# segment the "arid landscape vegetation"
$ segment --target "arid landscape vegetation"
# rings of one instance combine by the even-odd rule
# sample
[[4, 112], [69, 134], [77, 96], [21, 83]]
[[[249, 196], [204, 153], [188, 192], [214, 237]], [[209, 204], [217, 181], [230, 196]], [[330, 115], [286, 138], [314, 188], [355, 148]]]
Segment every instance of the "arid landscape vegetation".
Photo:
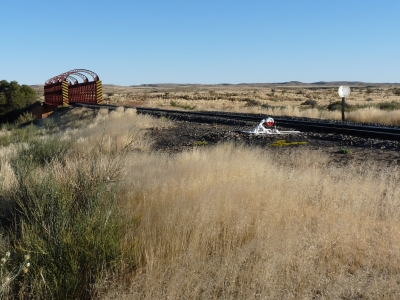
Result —
[[251, 299], [286, 300], [400, 300], [400, 106], [399, 55], [400, 1], [269, 1], [129, 1], [115, 0], [90, 2], [3, 1], [1, 18], [0, 139], [0, 299], [143, 300], [243, 300]]
[[[80, 108], [63, 108], [48, 118], [23, 127], [5, 123], [0, 132], [0, 190], [3, 231], [0, 250], [3, 254], [0, 295], [4, 298], [33, 298], [39, 294], [44, 298], [167, 299], [398, 299], [400, 288], [399, 180], [398, 161], [387, 161], [383, 164], [379, 157], [364, 157], [363, 161], [347, 159], [345, 165], [322, 148], [301, 146], [277, 148], [246, 145], [234, 140], [210, 145], [194, 140], [191, 146], [169, 152], [168, 148], [157, 150], [155, 139], [174, 129], [179, 133], [179, 124], [166, 118], [155, 119], [145, 115], [137, 115], [134, 109], [111, 111], [104, 109], [97, 111]], [[197, 91], [165, 89], [148, 86], [130, 88], [108, 87], [105, 92], [112, 103], [186, 109], [207, 109], [217, 109], [259, 111], [266, 104], [277, 106], [296, 104], [299, 114], [311, 109], [302, 102], [315, 99], [319, 106], [325, 106], [338, 98], [334, 87], [318, 93], [305, 87], [285, 90], [275, 87], [224, 90], [225, 86]], [[396, 103], [395, 87], [384, 87], [383, 92], [352, 89], [355, 99], [349, 98], [350, 105], [372, 104], [376, 106], [384, 102]], [[366, 94], [376, 98], [371, 101], [364, 98]], [[336, 113], [316, 107], [316, 111]], [[351, 157], [351, 152], [336, 155]], [[203, 99], [191, 99], [196, 93]], [[274, 95], [283, 101], [271, 100]]]
[[[205, 85], [153, 84], [127, 87], [111, 85], [103, 85], [104, 103], [119, 105], [146, 106], [170, 109], [197, 110], [213, 110], [239, 112], [260, 113], [278, 116], [285, 115], [337, 120], [341, 119], [341, 99], [337, 93], [339, 85], [347, 85], [351, 87], [351, 94], [346, 100], [347, 119], [356, 122], [369, 122], [387, 124], [400, 125], [400, 84], [370, 84], [355, 82], [323, 82], [308, 84], [297, 82], [289, 82], [278, 84], [238, 84]], [[39, 95], [43, 94], [43, 86], [33, 86]]]

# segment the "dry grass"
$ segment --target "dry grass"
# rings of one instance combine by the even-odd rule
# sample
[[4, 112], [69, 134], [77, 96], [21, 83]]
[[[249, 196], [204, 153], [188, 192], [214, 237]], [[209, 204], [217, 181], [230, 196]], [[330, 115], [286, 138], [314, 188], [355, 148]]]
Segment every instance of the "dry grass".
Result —
[[[0, 145], [0, 221], [5, 225], [15, 220], [16, 224], [9, 233], [9, 226], [1, 229], [9, 239], [1, 237], [0, 244], [7, 244], [5, 248], [13, 253], [31, 254], [32, 267], [28, 278], [23, 277], [13, 278], [7, 291], [9, 296], [19, 294], [21, 298], [32, 298], [34, 294], [46, 298], [68, 298], [85, 299], [98, 296], [106, 287], [111, 278], [126, 273], [126, 269], [132, 269], [135, 263], [134, 244], [124, 244], [122, 238], [125, 230], [129, 230], [134, 217], [125, 214], [114, 204], [117, 198], [116, 190], [121, 180], [120, 174], [124, 167], [127, 153], [141, 153], [149, 150], [151, 142], [144, 135], [145, 128], [173, 126], [171, 122], [163, 119], [151, 119], [147, 116], [136, 116], [135, 110], [125, 110], [121, 107], [115, 111], [100, 110], [97, 114], [88, 113], [84, 110], [70, 111], [65, 114], [56, 114], [51, 118], [44, 120], [40, 130], [35, 129], [33, 125], [22, 128], [11, 128], [9, 135], [3, 134]], [[0, 281], [9, 283], [6, 278], [9, 270], [3, 270], [3, 263]], [[1, 299], [6, 291], [0, 290]], [[73, 128], [68, 128], [67, 124], [73, 124]], [[9, 269], [15, 268], [11, 264]]]
[[370, 108], [365, 108], [351, 112], [347, 113], [347, 119], [358, 122], [369, 122], [386, 124], [391, 125], [395, 125], [400, 126], [400, 110], [386, 111], [380, 110], [371, 106]]
[[[283, 115], [340, 120], [341, 116], [340, 111], [329, 111], [327, 108], [329, 104], [341, 100], [337, 93], [338, 86], [301, 85], [297, 86], [272, 85], [216, 85], [212, 86], [200, 85], [170, 85], [155, 85], [151, 86], [125, 87], [112, 87], [116, 92], [106, 94], [111, 96], [105, 98], [111, 103], [157, 107], [170, 109], [213, 110], [237, 112], [259, 113], [277, 116]], [[346, 113], [346, 118], [351, 121], [360, 122], [372, 122], [396, 125], [400, 125], [400, 113], [398, 108], [400, 100], [399, 89], [394, 85], [360, 85], [352, 88], [351, 94], [345, 101], [352, 106], [351, 112]], [[394, 111], [381, 110], [379, 105], [394, 103], [393, 107]], [[313, 106], [304, 104], [314, 102]]]
[[[109, 291], [105, 299], [301, 299], [398, 299], [400, 292], [400, 252], [399, 173], [396, 167], [384, 169], [372, 162], [361, 165], [349, 165], [345, 169], [332, 164], [328, 155], [318, 151], [294, 149], [271, 152], [226, 144], [199, 149], [170, 156], [149, 151], [150, 142], [142, 132], [149, 127], [173, 126], [169, 122], [161, 119], [157, 120], [120, 109], [116, 112], [100, 111], [96, 114], [75, 109], [57, 120], [58, 128], [71, 128], [63, 130], [49, 129], [49, 135], [58, 135], [67, 141], [73, 142], [71, 156], [63, 165], [59, 163], [48, 166], [60, 182], [68, 181], [75, 167], [85, 163], [84, 159], [98, 145], [96, 154], [99, 159], [99, 168], [105, 167], [110, 161], [107, 157], [129, 146], [129, 155], [125, 157], [117, 200], [123, 214], [122, 219], [136, 219], [136, 224], [125, 224], [126, 235], [121, 242], [126, 250], [133, 247], [138, 259], [137, 269], [123, 277], [109, 278], [98, 287]], [[20, 150], [18, 144], [0, 148], [2, 191], [12, 187], [14, 179], [8, 160]], [[132, 281], [129, 290], [122, 289], [126, 281]]]
[[[273, 84], [211, 85], [173, 85], [163, 84], [132, 86], [128, 87], [111, 85], [104, 85], [104, 102], [119, 105], [146, 106], [170, 109], [213, 110], [239, 112], [260, 113], [275, 116], [285, 115], [338, 120], [342, 118], [339, 111], [328, 111], [327, 106], [331, 103], [341, 100], [337, 92], [339, 86], [331, 83], [325, 84], [294, 84]], [[352, 107], [352, 112], [347, 113], [347, 120], [361, 122], [373, 122], [396, 125], [400, 125], [400, 89], [398, 84], [355, 84], [351, 89], [351, 94], [346, 100]], [[379, 106], [383, 104], [389, 104], [394, 102], [394, 111], [381, 110]], [[36, 90], [42, 94], [43, 87], [37, 86]], [[313, 103], [316, 105], [304, 105], [307, 103]]]
[[[148, 151], [152, 142], [144, 136], [146, 129], [154, 127], [163, 128], [174, 126], [172, 122], [166, 119], [156, 119], [146, 115], [136, 115], [136, 110], [119, 108], [115, 111], [108, 111], [108, 109], [102, 109], [98, 112], [83, 108], [78, 108], [72, 110], [66, 114], [60, 115], [54, 115], [44, 120], [42, 125], [42, 133], [36, 137], [29, 137], [29, 139], [36, 139], [44, 142], [49, 139], [56, 137], [61, 140], [69, 141], [74, 149], [73, 153], [81, 156], [93, 150], [93, 146], [100, 145], [102, 154], [106, 155], [112, 152], [118, 151], [129, 144], [130, 150]], [[11, 143], [5, 146], [0, 146], [0, 185], [12, 185], [14, 175], [10, 167], [9, 161], [20, 151], [29, 147], [23, 139], [20, 143]], [[9, 136], [13, 133], [5, 129], [0, 131], [0, 137]], [[46, 129], [46, 124], [52, 124], [51, 129]]]
[[133, 157], [127, 167], [127, 185], [122, 200], [126, 211], [137, 216], [138, 222], [127, 239], [137, 244], [140, 260], [139, 267], [133, 278], [133, 284], [125, 299], [354, 299], [397, 299], [400, 292], [398, 283], [400, 279], [400, 243], [398, 170], [380, 170], [376, 165], [350, 166], [345, 170], [329, 164], [329, 159], [324, 153], [295, 151], [289, 155], [273, 154], [260, 150], [221, 144], [214, 148], [182, 153], [174, 157], [147, 154]]
[[[163, 95], [155, 94], [149, 94], [148, 99], [142, 102], [134, 102], [137, 105], [170, 109], [180, 109], [184, 108], [188, 109], [208, 111], [213, 110], [223, 111], [255, 113], [276, 116], [295, 116], [320, 119], [341, 120], [341, 111], [330, 111], [325, 107], [337, 100], [336, 91], [333, 87], [332, 91], [317, 90], [310, 93], [297, 94], [299, 90], [289, 90], [280, 97], [272, 96], [273, 102], [271, 99], [271, 93], [263, 92], [257, 92], [254, 97], [254, 92], [245, 91], [232, 98], [236, 100], [228, 100], [230, 92], [221, 92], [216, 94], [215, 98], [210, 99], [207, 92], [199, 93], [189, 99], [182, 99], [187, 93], [178, 92], [169, 94], [168, 99], [163, 98]], [[400, 125], [400, 110], [389, 111], [380, 109], [375, 106], [381, 103], [393, 101], [395, 102], [400, 101], [399, 97], [394, 95], [384, 96], [385, 94], [377, 96], [376, 100], [366, 102], [364, 92], [355, 90], [346, 102], [354, 106], [354, 111], [346, 112], [346, 119], [350, 121], [359, 122], [370, 122], [391, 125]], [[318, 107], [303, 106], [302, 103], [312, 98], [317, 98]], [[124, 104], [129, 104], [129, 96], [121, 94], [116, 102]], [[249, 106], [244, 99], [255, 99], [260, 105]], [[368, 96], [375, 96], [371, 92]], [[170, 106], [172, 102], [175, 106]]]

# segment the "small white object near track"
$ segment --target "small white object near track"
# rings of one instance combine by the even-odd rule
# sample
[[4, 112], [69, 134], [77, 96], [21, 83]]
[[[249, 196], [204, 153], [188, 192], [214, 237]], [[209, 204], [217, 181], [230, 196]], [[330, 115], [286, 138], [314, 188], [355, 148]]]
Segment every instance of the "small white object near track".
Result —
[[285, 134], [296, 134], [301, 132], [299, 131], [281, 131], [277, 129], [276, 130], [276, 125], [274, 128], [270, 129], [265, 127], [265, 126], [270, 127], [274, 126], [275, 122], [273, 118], [269, 117], [267, 118], [262, 120], [253, 130], [249, 131], [242, 131], [242, 132], [250, 134], [257, 134], [255, 135], [262, 134], [274, 134], [278, 135]]

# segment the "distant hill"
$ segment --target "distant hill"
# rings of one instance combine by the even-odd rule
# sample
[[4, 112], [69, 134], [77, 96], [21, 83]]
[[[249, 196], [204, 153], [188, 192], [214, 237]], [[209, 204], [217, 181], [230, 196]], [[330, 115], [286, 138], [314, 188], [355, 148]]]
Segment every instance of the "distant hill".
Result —
[[309, 83], [305, 83], [298, 81], [289, 81], [291, 82], [272, 83], [272, 85], [276, 85], [297, 86], [311, 86], [315, 85], [322, 86], [339, 86], [343, 85], [352, 86], [379, 86], [396, 85], [400, 85], [400, 83], [369, 83], [357, 81], [328, 81], [330, 82], [325, 81], [321, 81]]
[[[174, 90], [193, 88], [216, 88], [242, 87], [246, 88], [267, 87], [281, 86], [288, 87], [319, 87], [323, 88], [332, 87], [337, 87], [343, 85], [354, 87], [367, 87], [400, 86], [400, 83], [369, 83], [357, 81], [321, 81], [309, 83], [306, 83], [298, 81], [290, 81], [286, 82], [266, 83], [248, 83], [232, 84], [228, 83], [212, 84], [173, 84], [169, 83], [147, 84], [123, 86], [112, 84], [103, 84], [103, 93], [125, 93], [139, 89], [143, 89], [145, 90], [150, 88], [155, 89], [176, 89]], [[44, 86], [40, 84], [35, 85], [30, 85], [39, 95], [43, 95], [44, 91]]]

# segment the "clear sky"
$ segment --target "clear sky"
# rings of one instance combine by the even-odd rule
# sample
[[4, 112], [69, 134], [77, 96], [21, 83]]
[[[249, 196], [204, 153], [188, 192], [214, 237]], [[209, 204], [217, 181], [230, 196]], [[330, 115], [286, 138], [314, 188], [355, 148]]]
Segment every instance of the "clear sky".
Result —
[[129, 85], [160, 83], [195, 83], [206, 84], [229, 83], [252, 83], [298, 81], [306, 82], [329, 81], [400, 82], [400, 0], [346, 0], [277, 0], [273, 1], [199, 0], [172, 1], [150, 0], [107, 0], [88, 1], [0, 0], [0, 80], [15, 80], [22, 84], [43, 84], [47, 79], [76, 68], [88, 69], [97, 73], [104, 84]]

